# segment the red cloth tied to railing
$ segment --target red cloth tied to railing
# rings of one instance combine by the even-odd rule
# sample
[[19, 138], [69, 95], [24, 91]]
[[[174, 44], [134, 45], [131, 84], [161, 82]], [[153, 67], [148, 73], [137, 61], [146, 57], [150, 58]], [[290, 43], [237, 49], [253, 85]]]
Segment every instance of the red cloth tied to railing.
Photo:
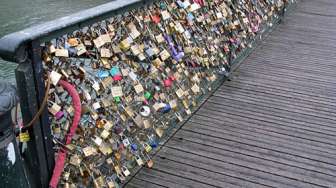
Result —
[[[72, 101], [75, 112], [74, 115], [72, 125], [69, 132], [66, 137], [66, 144], [70, 144], [72, 139], [73, 134], [74, 135], [79, 123], [81, 116], [81, 104], [80, 97], [74, 86], [67, 82], [60, 79], [59, 83], [70, 95], [72, 97]], [[50, 181], [49, 186], [52, 188], [56, 188], [58, 184], [61, 175], [63, 171], [67, 152], [65, 149], [60, 149], [57, 156], [56, 163], [54, 168], [53, 175]]]

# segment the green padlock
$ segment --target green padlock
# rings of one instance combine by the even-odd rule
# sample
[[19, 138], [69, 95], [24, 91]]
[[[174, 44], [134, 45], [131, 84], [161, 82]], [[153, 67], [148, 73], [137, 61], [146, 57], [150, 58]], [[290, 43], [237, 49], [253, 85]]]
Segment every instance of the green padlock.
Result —
[[146, 91], [144, 94], [144, 97], [148, 100], [152, 99], [153, 96], [152, 95], [150, 92]]
[[114, 101], [117, 103], [120, 103], [121, 102], [121, 98], [119, 97], [114, 97]]

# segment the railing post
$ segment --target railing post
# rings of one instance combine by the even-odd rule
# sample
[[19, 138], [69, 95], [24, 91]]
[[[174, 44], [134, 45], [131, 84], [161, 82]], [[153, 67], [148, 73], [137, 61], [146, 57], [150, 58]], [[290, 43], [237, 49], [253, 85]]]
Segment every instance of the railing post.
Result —
[[[46, 108], [42, 114], [32, 126], [28, 128], [24, 128], [29, 132], [30, 140], [27, 144], [27, 149], [23, 154], [24, 158], [26, 159], [28, 175], [31, 175], [32, 182], [35, 186], [31, 187], [48, 187], [54, 165], [54, 156], [50, 125], [48, 121], [48, 114]], [[42, 66], [42, 62], [40, 58], [40, 46], [34, 42], [32, 44], [27, 46], [27, 58], [20, 64], [16, 70], [16, 78], [20, 100], [23, 122], [26, 126], [33, 118], [39, 109], [45, 94], [44, 87]]]
[[28, 187], [28, 183], [24, 171], [24, 169], [19, 150], [17, 146], [16, 137], [14, 132], [14, 128], [11, 115], [11, 109], [15, 106], [17, 101], [16, 96], [16, 91], [15, 87], [7, 83], [0, 82], [0, 181], [2, 187], [15, 188], [24, 188]]
[[[39, 41], [36, 41], [32, 42], [32, 49], [31, 47], [32, 53], [32, 62], [34, 73], [34, 77], [36, 86], [37, 98], [39, 109], [41, 104], [45, 95], [46, 94], [43, 74], [44, 74], [42, 61], [41, 48]], [[54, 168], [55, 158], [54, 154], [50, 123], [48, 116], [49, 116], [47, 108], [46, 107], [40, 117], [41, 129], [43, 135], [44, 141], [44, 145], [46, 153], [46, 157], [48, 170], [48, 176], [49, 178], [53, 175], [52, 174]]]

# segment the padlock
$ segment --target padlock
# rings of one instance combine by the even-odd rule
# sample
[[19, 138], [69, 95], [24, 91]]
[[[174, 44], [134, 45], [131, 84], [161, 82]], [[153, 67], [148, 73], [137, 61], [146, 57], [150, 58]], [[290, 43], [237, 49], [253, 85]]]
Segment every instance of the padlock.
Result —
[[86, 48], [84, 44], [78, 44], [80, 45], [76, 46], [77, 54], [77, 56], [80, 56], [86, 53], [87, 53], [87, 52]]
[[145, 143], [144, 142], [143, 146], [146, 152], [149, 153], [152, 149], [152, 148], [149, 144]]
[[140, 166], [144, 165], [144, 163], [142, 159], [139, 155], [136, 155], [135, 158], [138, 165]]
[[130, 172], [126, 166], [123, 166], [121, 169], [124, 176], [126, 177], [130, 175]]
[[96, 136], [97, 137], [93, 138], [93, 142], [98, 146], [100, 146], [101, 145], [103, 141], [100, 137]]
[[82, 161], [82, 160], [79, 156], [75, 154], [76, 155], [71, 156], [70, 159], [69, 163], [75, 166], [78, 166], [79, 167]]
[[134, 88], [137, 94], [139, 94], [143, 92], [144, 90], [143, 86], [140, 84], [138, 84], [134, 86]]
[[49, 112], [54, 116], [56, 116], [58, 112], [59, 113], [61, 110], [61, 106], [60, 106], [57, 104], [51, 101], [48, 102], [53, 105], [50, 106], [52, 107], [48, 107]]
[[70, 172], [64, 172], [63, 175], [64, 180], [67, 181], [68, 181], [70, 176]]
[[22, 142], [26, 142], [30, 141], [30, 137], [28, 131], [24, 131], [26, 132], [20, 132], [19, 137], [19, 141]]
[[149, 120], [144, 120], [144, 128], [147, 129], [151, 128], [152, 126]]
[[154, 161], [151, 159], [149, 159], [146, 164], [147, 164], [148, 169], [149, 168], [152, 168], [154, 165]]
[[108, 188], [116, 188], [116, 185], [114, 181], [109, 181], [107, 182]]
[[66, 49], [56, 49], [55, 54], [56, 57], [69, 57], [69, 51]]
[[104, 143], [99, 146], [99, 151], [105, 155], [106, 156], [110, 155], [113, 151], [112, 149], [108, 144]]
[[130, 143], [129, 139], [124, 136], [122, 138], [122, 142], [125, 147], [129, 146], [130, 144]]
[[82, 150], [85, 156], [87, 157], [93, 155], [97, 154], [96, 153], [96, 149], [90, 146], [88, 146], [82, 149]]
[[120, 86], [115, 86], [111, 88], [111, 92], [113, 97], [119, 97], [123, 96], [123, 94], [122, 87]]
[[105, 187], [105, 182], [103, 177], [101, 176], [99, 177], [95, 179], [94, 178], [94, 182], [95, 188], [98, 188]]
[[163, 128], [159, 127], [155, 129], [155, 132], [158, 136], [160, 138], [163, 136], [164, 132]]
[[53, 85], [56, 86], [59, 80], [61, 79], [62, 75], [56, 72], [57, 71], [52, 71], [50, 74], [50, 78]]
[[148, 117], [150, 115], [150, 111], [151, 112], [149, 107], [147, 106], [142, 106], [140, 109], [140, 113], [139, 111], [140, 115], [142, 115], [144, 117]]
[[108, 130], [104, 129], [101, 133], [100, 135], [103, 139], [107, 139], [108, 138], [110, 134]]

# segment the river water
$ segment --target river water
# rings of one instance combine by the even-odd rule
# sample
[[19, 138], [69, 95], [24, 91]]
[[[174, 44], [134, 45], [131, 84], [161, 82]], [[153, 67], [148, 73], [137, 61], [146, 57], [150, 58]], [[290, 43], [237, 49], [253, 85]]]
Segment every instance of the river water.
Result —
[[[5, 35], [16, 31], [21, 30], [30, 26], [52, 20], [89, 8], [111, 1], [112, 0], [0, 0], [0, 38]], [[0, 59], [0, 80], [7, 80], [15, 84], [15, 77], [14, 72], [16, 65], [12, 63], [6, 62]]]

